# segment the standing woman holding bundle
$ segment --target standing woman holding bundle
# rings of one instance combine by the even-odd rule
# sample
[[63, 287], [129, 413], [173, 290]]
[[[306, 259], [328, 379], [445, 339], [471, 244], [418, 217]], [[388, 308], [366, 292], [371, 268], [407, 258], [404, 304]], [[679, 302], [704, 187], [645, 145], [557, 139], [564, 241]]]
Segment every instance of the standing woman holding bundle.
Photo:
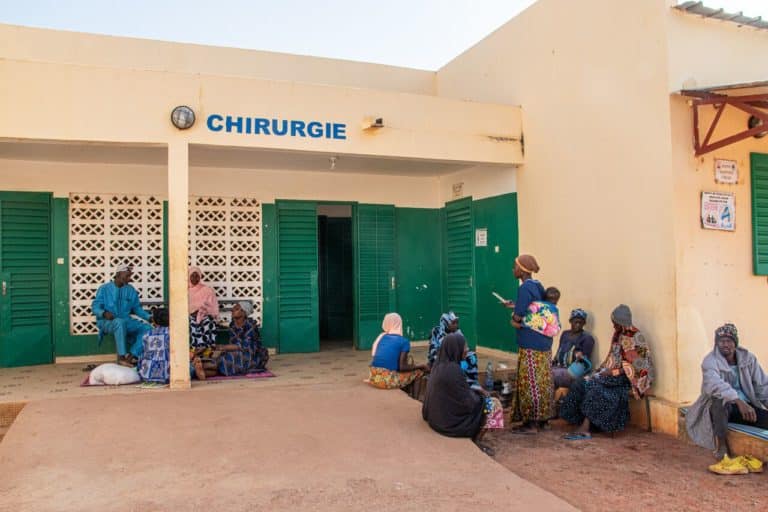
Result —
[[532, 275], [540, 270], [537, 260], [531, 255], [521, 255], [516, 258], [513, 273], [515, 277], [521, 281], [516, 302], [506, 305], [514, 308], [511, 324], [518, 330], [517, 340], [519, 349], [518, 356], [516, 402], [514, 418], [522, 420], [522, 425], [514, 429], [513, 433], [528, 434], [536, 433], [538, 428], [543, 428], [553, 415], [553, 389], [551, 367], [551, 352], [553, 339], [522, 324], [532, 302], [545, 300], [545, 289], [539, 281], [532, 278]]

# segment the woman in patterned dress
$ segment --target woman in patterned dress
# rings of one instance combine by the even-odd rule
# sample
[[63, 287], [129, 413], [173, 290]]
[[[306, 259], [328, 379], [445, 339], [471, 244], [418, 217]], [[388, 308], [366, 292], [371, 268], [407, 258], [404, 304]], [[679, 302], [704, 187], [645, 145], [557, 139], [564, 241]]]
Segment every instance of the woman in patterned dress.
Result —
[[218, 361], [218, 370], [220, 374], [225, 376], [242, 375], [254, 372], [264, 371], [269, 358], [268, 350], [262, 346], [259, 328], [257, 322], [249, 317], [253, 314], [254, 309], [251, 301], [241, 301], [232, 308], [232, 320], [229, 327], [230, 340], [228, 345], [217, 345], [215, 349], [223, 351]]
[[506, 304], [514, 310], [511, 324], [518, 329], [518, 353], [517, 384], [514, 419], [522, 420], [523, 424], [511, 431], [515, 433], [526, 434], [535, 434], [539, 428], [543, 428], [554, 414], [554, 403], [551, 367], [551, 356], [552, 338], [533, 330], [522, 323], [532, 302], [545, 300], [545, 289], [539, 281], [531, 276], [540, 270], [537, 260], [531, 255], [521, 255], [516, 258], [513, 273], [515, 277], [521, 281], [516, 302]]
[[632, 323], [631, 308], [622, 304], [615, 309], [611, 316], [614, 327], [614, 333], [610, 350], [606, 359], [591, 377], [579, 379], [573, 384], [560, 409], [560, 416], [571, 424], [580, 425], [577, 430], [565, 436], [566, 440], [582, 440], [591, 439], [590, 431], [592, 427], [604, 432], [616, 432], [624, 429], [629, 419], [629, 399], [630, 393], [637, 399], [642, 398], [651, 386], [654, 378], [654, 370], [648, 344], [642, 334]]

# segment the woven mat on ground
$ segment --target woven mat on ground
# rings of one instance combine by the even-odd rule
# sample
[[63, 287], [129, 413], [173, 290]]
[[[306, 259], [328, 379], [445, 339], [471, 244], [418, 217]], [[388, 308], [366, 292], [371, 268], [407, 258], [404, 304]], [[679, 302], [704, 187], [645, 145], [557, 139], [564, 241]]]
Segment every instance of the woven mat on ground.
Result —
[[271, 372], [267, 370], [261, 372], [257, 372], [249, 373], [244, 375], [226, 376], [221, 376], [219, 375], [211, 377], [207, 377], [204, 381], [221, 381], [225, 380], [246, 379], [252, 379], [263, 378], [276, 377], [276, 375]]

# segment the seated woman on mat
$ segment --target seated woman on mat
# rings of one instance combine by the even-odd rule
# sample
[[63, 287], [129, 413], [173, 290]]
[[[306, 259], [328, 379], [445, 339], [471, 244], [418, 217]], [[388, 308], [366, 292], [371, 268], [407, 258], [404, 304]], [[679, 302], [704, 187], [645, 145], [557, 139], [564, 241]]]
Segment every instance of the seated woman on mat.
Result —
[[649, 347], [644, 337], [632, 323], [632, 315], [629, 307], [623, 304], [614, 309], [611, 317], [614, 327], [614, 333], [609, 354], [594, 375], [575, 381], [563, 401], [559, 416], [571, 424], [580, 425], [577, 430], [563, 437], [567, 440], [582, 440], [591, 439], [590, 427], [609, 433], [623, 430], [629, 419], [629, 399], [630, 391], [636, 399], [642, 398], [649, 389], [653, 381], [654, 373]]
[[219, 316], [219, 305], [215, 290], [202, 282], [202, 271], [197, 267], [189, 267], [189, 285], [188, 289], [190, 321], [190, 347], [195, 348], [207, 348], [215, 344], [216, 338], [217, 320]]
[[467, 352], [467, 344], [462, 334], [454, 333], [446, 336], [443, 340], [438, 357], [430, 375], [422, 411], [423, 419], [438, 433], [453, 437], [470, 437], [487, 454], [494, 455], [491, 448], [480, 443], [483, 434], [489, 429], [504, 429], [503, 412], [499, 399], [490, 397], [488, 391], [469, 387], [460, 364]]
[[388, 313], [384, 318], [382, 325], [383, 331], [375, 341], [372, 348], [373, 358], [370, 365], [370, 375], [367, 381], [370, 385], [382, 389], [391, 389], [404, 388], [424, 375], [424, 372], [430, 370], [426, 364], [416, 365], [409, 361], [410, 345], [409, 340], [402, 336], [402, 318], [396, 313]]
[[232, 308], [232, 320], [229, 327], [229, 345], [216, 345], [215, 350], [223, 352], [218, 360], [218, 370], [220, 374], [225, 376], [244, 375], [253, 372], [265, 371], [269, 356], [268, 350], [262, 346], [258, 323], [249, 317], [255, 312], [251, 301], [241, 301]]

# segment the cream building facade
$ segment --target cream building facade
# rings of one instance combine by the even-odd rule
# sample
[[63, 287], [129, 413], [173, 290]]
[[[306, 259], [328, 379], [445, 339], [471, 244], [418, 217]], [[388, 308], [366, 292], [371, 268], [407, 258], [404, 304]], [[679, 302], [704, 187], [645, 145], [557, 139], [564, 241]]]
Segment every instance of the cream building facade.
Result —
[[[268, 53], [0, 26], [0, 190], [50, 193], [54, 212], [86, 194], [151, 196], [167, 203], [164, 278], [173, 315], [173, 342], [178, 354], [186, 353], [186, 277], [190, 216], [198, 198], [251, 198], [259, 204], [258, 295], [265, 334], [277, 349], [288, 349], [287, 284], [281, 289], [281, 248], [289, 245], [279, 227], [281, 212], [309, 201], [313, 217], [341, 207], [352, 224], [372, 217], [385, 224], [394, 215], [395, 238], [376, 239], [375, 248], [394, 262], [372, 269], [379, 278], [377, 306], [366, 310], [358, 252], [352, 267], [356, 345], [361, 349], [376, 326], [364, 313], [403, 309], [412, 337], [421, 338], [443, 308], [465, 309], [467, 330], [481, 346], [515, 351], [514, 334], [489, 292], [516, 293], [509, 264], [519, 252], [535, 253], [542, 267], [541, 280], [562, 290], [561, 311], [585, 307], [603, 357], [611, 340], [610, 312], [619, 302], [631, 305], [636, 323], [651, 341], [658, 375], [650, 408], [655, 430], [678, 433], [679, 407], [697, 398], [701, 359], [712, 348], [714, 327], [729, 320], [739, 326], [743, 344], [768, 363], [768, 349], [760, 343], [760, 319], [768, 299], [768, 281], [753, 268], [753, 167], [768, 151], [768, 138], [749, 138], [695, 158], [691, 99], [680, 91], [705, 89], [727, 95], [764, 93], [768, 31], [702, 18], [676, 10], [670, 0], [636, 2], [541, 0], [436, 72]], [[239, 133], [236, 118], [227, 134], [225, 116], [342, 124], [345, 138], [273, 135]], [[735, 231], [701, 229], [701, 192], [735, 193]], [[52, 306], [52, 331], [69, 341], [54, 346], [78, 345], [66, 355], [84, 355], [93, 341], [75, 342], [58, 294]], [[53, 235], [53, 281], [74, 284], [60, 266], [71, 267], [71, 241]], [[737, 161], [739, 182], [729, 185], [714, 182], [714, 159]], [[726, 109], [714, 138], [744, 129], [748, 114]], [[168, 121], [172, 108], [187, 104], [198, 118], [190, 130], [178, 130]], [[176, 356], [175, 386], [188, 385], [186, 361]], [[704, 108], [700, 124], [705, 130], [715, 113]], [[476, 244], [477, 230], [487, 229], [488, 245]], [[758, 84], [747, 90], [722, 89], [731, 84]], [[352, 226], [358, 244], [370, 234]], [[73, 224], [63, 224], [71, 239]], [[386, 239], [397, 247], [388, 253]], [[383, 127], [370, 126], [380, 117]]]

